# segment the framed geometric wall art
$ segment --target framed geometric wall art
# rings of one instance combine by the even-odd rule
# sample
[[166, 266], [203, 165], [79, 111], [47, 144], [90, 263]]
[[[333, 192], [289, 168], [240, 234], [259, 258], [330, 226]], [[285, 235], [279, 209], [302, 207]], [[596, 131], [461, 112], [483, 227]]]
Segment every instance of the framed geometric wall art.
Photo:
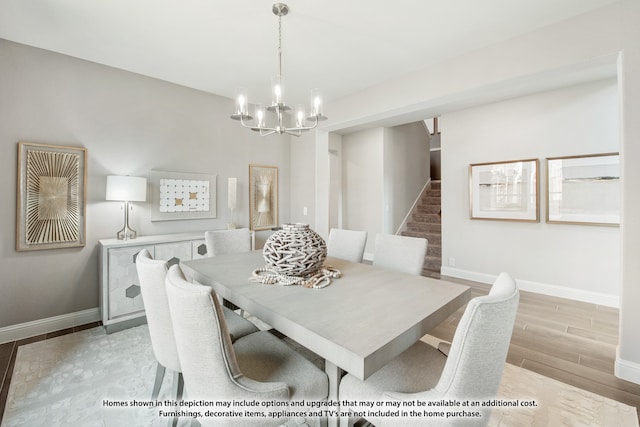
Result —
[[174, 220], [216, 218], [216, 195], [217, 175], [212, 174], [189, 173], [152, 170], [149, 175], [149, 189], [151, 196], [151, 221]]
[[476, 219], [533, 222], [539, 222], [538, 167], [538, 159], [519, 160], [476, 164], [469, 165], [469, 175], [470, 219]]
[[605, 154], [585, 155], [547, 158], [547, 198], [546, 221], [550, 223], [614, 226], [618, 226], [620, 222], [621, 190], [620, 181], [620, 164], [619, 153], [603, 153]]
[[249, 167], [249, 180], [250, 186], [249, 190], [250, 202], [250, 228], [253, 230], [262, 230], [271, 229], [278, 226], [278, 167], [251, 164]]
[[87, 148], [18, 142], [18, 153], [16, 251], [22, 251], [78, 247], [85, 246], [86, 236], [86, 188]]

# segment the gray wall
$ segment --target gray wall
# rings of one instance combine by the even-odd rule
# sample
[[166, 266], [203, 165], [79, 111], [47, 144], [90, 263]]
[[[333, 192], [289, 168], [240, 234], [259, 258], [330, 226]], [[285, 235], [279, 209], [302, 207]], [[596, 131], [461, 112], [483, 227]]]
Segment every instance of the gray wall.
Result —
[[[238, 177], [238, 208], [234, 217], [240, 226], [248, 226], [248, 165], [254, 163], [279, 167], [279, 222], [289, 221], [290, 141], [288, 137], [273, 136], [263, 139], [228, 118], [234, 107], [232, 100], [85, 61], [17, 44], [0, 39], [0, 144], [3, 154], [0, 160], [0, 188], [5, 200], [0, 206], [1, 239], [0, 268], [3, 274], [0, 286], [0, 328], [98, 307], [98, 240], [113, 237], [122, 224], [123, 217], [120, 203], [104, 201], [106, 176], [111, 174], [145, 176], [153, 169], [185, 172], [217, 174], [217, 219], [151, 222], [149, 204], [135, 203], [131, 224], [141, 235], [158, 234], [225, 228], [228, 221], [227, 196], [227, 177]], [[19, 141], [87, 147], [88, 152], [87, 201], [87, 240], [84, 248], [23, 252], [15, 252], [17, 145]], [[261, 231], [257, 238], [259, 245], [269, 234]]]

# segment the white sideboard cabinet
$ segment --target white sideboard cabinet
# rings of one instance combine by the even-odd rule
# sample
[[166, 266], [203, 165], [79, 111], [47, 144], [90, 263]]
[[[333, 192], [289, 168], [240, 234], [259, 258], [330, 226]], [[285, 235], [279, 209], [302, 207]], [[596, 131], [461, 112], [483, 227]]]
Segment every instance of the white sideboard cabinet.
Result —
[[[155, 259], [167, 260], [171, 264], [201, 258], [207, 256], [204, 237], [205, 231], [192, 233], [173, 234], [144, 236], [128, 240], [106, 239], [99, 241], [100, 252], [99, 256], [100, 292], [99, 290], [101, 320], [107, 333], [113, 332], [146, 323], [146, 319], [135, 262], [138, 253], [143, 249], [147, 249]], [[251, 248], [255, 249], [255, 233], [251, 231]]]
[[113, 332], [145, 323], [146, 319], [135, 262], [138, 254], [142, 249], [147, 249], [155, 259], [167, 260], [171, 263], [177, 263], [207, 256], [204, 232], [198, 233], [174, 234], [146, 236], [128, 240], [106, 239], [99, 241], [100, 247], [100, 307], [101, 319], [107, 333]]

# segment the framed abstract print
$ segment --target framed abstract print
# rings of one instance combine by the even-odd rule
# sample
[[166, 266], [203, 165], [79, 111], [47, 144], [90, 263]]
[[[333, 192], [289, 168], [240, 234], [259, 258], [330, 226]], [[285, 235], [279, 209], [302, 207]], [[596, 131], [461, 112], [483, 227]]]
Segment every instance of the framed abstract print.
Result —
[[620, 159], [618, 153], [604, 153], [606, 154], [587, 155], [547, 158], [547, 207], [546, 222], [551, 223], [558, 223], [592, 225], [616, 226], [620, 224], [621, 191], [620, 178]]
[[151, 221], [199, 219], [216, 218], [217, 207], [216, 202], [216, 196], [217, 174], [207, 174], [153, 170], [149, 173], [149, 180], [151, 199]]
[[473, 164], [469, 165], [469, 173], [470, 219], [476, 219], [533, 222], [539, 222], [538, 167], [538, 159], [523, 160], [507, 161], [489, 163]]

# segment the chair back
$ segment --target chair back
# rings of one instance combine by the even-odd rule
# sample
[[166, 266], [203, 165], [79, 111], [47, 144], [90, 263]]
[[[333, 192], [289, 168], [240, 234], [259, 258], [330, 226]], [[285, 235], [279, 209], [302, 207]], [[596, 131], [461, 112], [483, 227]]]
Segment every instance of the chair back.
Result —
[[152, 346], [156, 360], [165, 367], [177, 372], [181, 372], [181, 367], [176, 347], [173, 327], [170, 315], [165, 285], [165, 281], [167, 270], [167, 262], [159, 260], [155, 260], [147, 249], [142, 249], [136, 257], [136, 267], [139, 279], [142, 297], [145, 309]]
[[328, 256], [342, 259], [354, 262], [362, 262], [366, 243], [367, 235], [367, 231], [361, 231], [341, 229], [332, 228], [330, 231], [327, 244], [327, 254]]
[[455, 332], [450, 351], [441, 376], [438, 383], [434, 389], [440, 392], [443, 396], [452, 398], [479, 399], [494, 398], [498, 392], [514, 325], [519, 299], [519, 291], [513, 278], [506, 273], [501, 273], [493, 285], [488, 295], [472, 299], [468, 304]]
[[251, 237], [251, 231], [247, 228], [243, 228], [239, 229], [225, 230], [205, 231], [205, 242], [208, 256], [211, 257], [224, 254], [230, 254], [235, 253], [248, 252], [252, 250]]
[[391, 269], [397, 271], [415, 275], [421, 275], [427, 250], [428, 239], [407, 236], [383, 234], [377, 234], [375, 244], [373, 265]]
[[[212, 288], [187, 281], [178, 265], [174, 265], [169, 268], [166, 280], [166, 286], [170, 309], [176, 338], [176, 342], [189, 399], [227, 400], [240, 399], [254, 399], [262, 397], [266, 399], [288, 399], [289, 391], [285, 383], [276, 388], [270, 385], [277, 383], [261, 383], [244, 376], [240, 370], [220, 303]], [[256, 352], [260, 353], [260, 348], [255, 348]], [[260, 425], [265, 420], [258, 420]], [[231, 425], [246, 425], [242, 423]]]

